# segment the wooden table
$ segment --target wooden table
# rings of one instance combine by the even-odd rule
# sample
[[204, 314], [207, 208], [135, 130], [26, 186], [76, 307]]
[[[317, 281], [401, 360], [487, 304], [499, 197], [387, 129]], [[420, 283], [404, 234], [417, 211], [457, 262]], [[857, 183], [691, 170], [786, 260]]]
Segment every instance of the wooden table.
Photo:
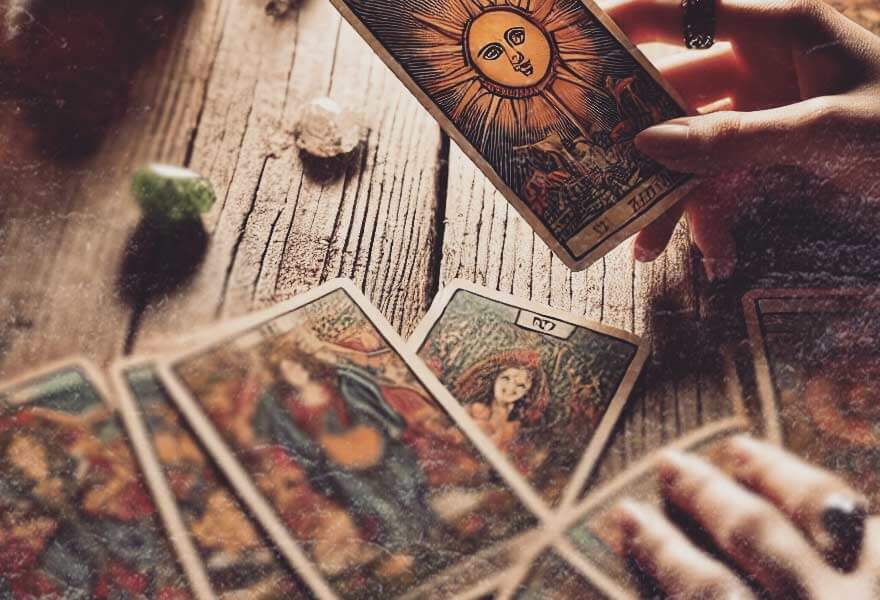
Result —
[[[757, 279], [740, 276], [735, 284], [712, 287], [706, 282], [684, 226], [680, 227], [669, 250], [652, 265], [635, 264], [627, 242], [583, 273], [571, 273], [536, 236], [325, 0], [305, 0], [301, 8], [280, 19], [267, 15], [261, 0], [200, 0], [181, 19], [172, 36], [137, 74], [127, 111], [95, 154], [75, 162], [49, 162], [11, 151], [20, 140], [8, 133], [0, 141], [12, 158], [0, 167], [0, 374], [5, 377], [78, 352], [105, 366], [118, 356], [152, 349], [167, 338], [286, 299], [333, 277], [351, 277], [405, 336], [413, 330], [439, 288], [454, 277], [474, 281], [653, 338], [654, 354], [601, 470], [607, 476], [654, 446], [731, 412], [717, 350], [721, 339], [739, 340], [738, 298]], [[139, 212], [129, 195], [130, 173], [147, 160], [182, 164], [209, 176], [219, 195], [216, 207], [206, 216], [207, 240], [190, 231], [167, 256], [170, 271], [185, 281], [169, 290], [151, 291], [137, 262], [154, 250], [139, 224]], [[308, 99], [325, 94], [362, 112], [369, 133], [357, 159], [338, 173], [321, 173], [303, 162], [290, 136], [299, 109]]]

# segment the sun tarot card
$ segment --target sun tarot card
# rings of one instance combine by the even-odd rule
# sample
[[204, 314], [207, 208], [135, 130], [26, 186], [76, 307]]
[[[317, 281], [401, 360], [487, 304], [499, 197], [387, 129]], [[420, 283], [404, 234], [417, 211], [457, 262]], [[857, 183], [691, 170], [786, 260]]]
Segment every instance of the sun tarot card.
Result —
[[564, 262], [572, 269], [583, 269], [665, 211], [683, 192], [689, 177], [667, 171], [634, 150], [633, 137], [647, 126], [686, 114], [681, 100], [661, 79], [659, 74], [603, 12], [590, 0], [330, 0], [347, 19]]
[[874, 290], [754, 290], [743, 301], [756, 372], [756, 377], [767, 437], [811, 462], [837, 472], [876, 502], [880, 501], [880, 396], [877, 391], [880, 376], [880, 295]]
[[[628, 565], [615, 551], [622, 543], [613, 532], [617, 530], [609, 526], [609, 515], [614, 506], [624, 498], [632, 498], [638, 501], [659, 506], [663, 505], [657, 485], [656, 461], [660, 451], [653, 453], [590, 495], [571, 513], [563, 517], [570, 523], [564, 540], [557, 543], [559, 552], [570, 558], [569, 562], [579, 570], [605, 598], [640, 598], [640, 582]], [[707, 456], [712, 455], [726, 439], [747, 431], [748, 421], [738, 417], [733, 417], [703, 427], [666, 447]]]
[[552, 506], [570, 504], [577, 498], [621, 413], [650, 350], [647, 344], [634, 335], [510, 296], [456, 280], [438, 297], [410, 340], [411, 346], [486, 434], [535, 489]]
[[123, 597], [181, 599], [192, 597], [187, 580], [164, 533], [148, 489], [139, 472], [122, 429], [108, 405], [101, 378], [86, 362], [72, 361], [26, 377], [0, 389], [0, 583], [0, 597], [17, 599], [44, 597], [75, 599]]
[[320, 598], [436, 597], [470, 588], [516, 559], [517, 548], [539, 520], [550, 516], [547, 508], [415, 356], [407, 351], [393, 330], [348, 281], [335, 281], [271, 310], [221, 327], [216, 336], [196, 349], [162, 361], [161, 376], [190, 425], [289, 562]]
[[171, 537], [192, 581], [193, 588], [200, 591], [204, 597], [266, 599], [309, 598], [292, 571], [265, 538], [261, 528], [239, 503], [233, 491], [197, 439], [160, 381], [153, 359], [135, 359], [114, 365], [113, 374], [121, 412], [138, 457], [169, 531], [182, 532]]

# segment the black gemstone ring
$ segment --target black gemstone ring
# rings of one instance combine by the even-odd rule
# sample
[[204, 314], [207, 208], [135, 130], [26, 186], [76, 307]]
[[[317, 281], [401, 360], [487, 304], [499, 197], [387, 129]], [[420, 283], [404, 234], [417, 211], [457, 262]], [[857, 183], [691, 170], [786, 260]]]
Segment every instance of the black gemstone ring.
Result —
[[687, 48], [696, 49], [707, 49], [713, 45], [715, 32], [715, 0], [680, 0], [683, 12], [683, 27], [684, 41]]

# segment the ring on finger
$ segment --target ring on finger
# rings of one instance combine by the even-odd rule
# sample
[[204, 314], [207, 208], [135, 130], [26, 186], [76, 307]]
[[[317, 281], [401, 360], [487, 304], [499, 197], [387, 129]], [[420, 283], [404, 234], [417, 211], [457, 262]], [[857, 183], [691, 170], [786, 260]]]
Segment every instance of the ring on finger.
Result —
[[708, 49], [714, 44], [716, 13], [715, 0], [681, 0], [681, 4], [683, 16], [683, 36], [686, 47], [690, 49]]

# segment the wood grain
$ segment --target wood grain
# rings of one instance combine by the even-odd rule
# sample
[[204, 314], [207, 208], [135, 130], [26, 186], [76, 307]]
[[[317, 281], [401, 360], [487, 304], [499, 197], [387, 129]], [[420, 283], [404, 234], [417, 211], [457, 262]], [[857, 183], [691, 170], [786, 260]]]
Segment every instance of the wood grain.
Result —
[[[408, 334], [428, 304], [436, 234], [435, 212], [443, 142], [438, 127], [327, 2], [306, 2], [293, 19], [278, 22], [268, 19], [258, 4], [240, 3], [233, 9], [206, 84], [208, 92], [193, 142], [192, 167], [210, 176], [223, 198], [209, 220], [213, 235], [203, 266], [192, 282], [176, 294], [146, 308], [138, 335], [139, 341], [207, 324], [220, 317], [236, 316], [296, 295], [331, 277], [352, 277], [399, 329]], [[292, 131], [302, 105], [314, 97], [329, 95], [343, 105], [363, 114], [367, 139], [352, 160], [324, 171], [301, 156], [293, 142]], [[245, 43], [255, 44], [241, 57]]]

